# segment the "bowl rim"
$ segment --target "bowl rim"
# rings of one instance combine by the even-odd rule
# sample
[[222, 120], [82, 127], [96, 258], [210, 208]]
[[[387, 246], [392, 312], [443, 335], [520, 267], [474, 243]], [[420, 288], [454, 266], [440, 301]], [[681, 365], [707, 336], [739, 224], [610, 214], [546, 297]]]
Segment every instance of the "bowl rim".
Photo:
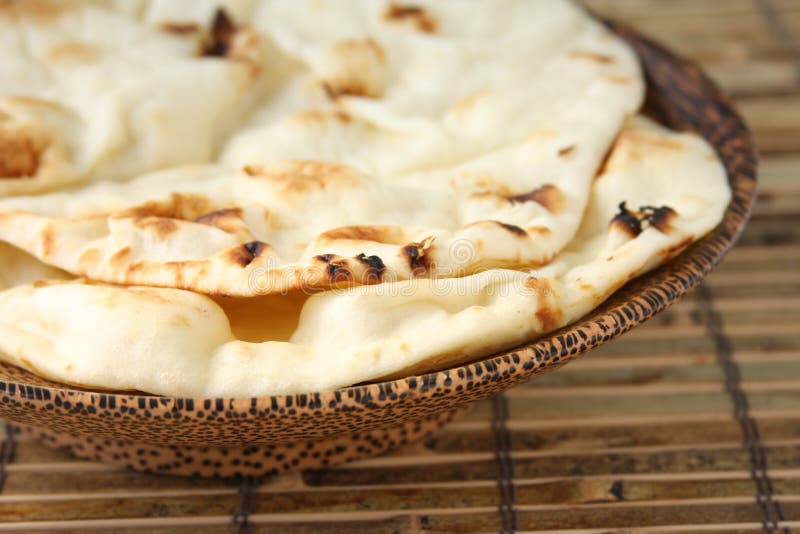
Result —
[[[153, 395], [135, 392], [113, 392], [78, 388], [36, 377], [43, 385], [9, 380], [0, 373], [0, 393], [35, 400], [56, 395], [67, 395], [76, 402], [93, 404], [106, 397], [124, 397], [130, 401], [151, 403], [156, 398], [161, 406], [181, 407], [190, 403], [230, 407], [249, 407], [256, 401], [273, 407], [314, 404], [321, 418], [342, 410], [343, 405], [363, 405], [363, 398], [383, 399], [422, 395], [441, 386], [452, 389], [456, 382], [472, 381], [478, 377], [482, 383], [495, 382], [481, 398], [490, 396], [533, 377], [537, 374], [557, 367], [625, 332], [666, 308], [699, 283], [720, 260], [741, 234], [751, 214], [757, 194], [756, 173], [757, 153], [750, 132], [731, 102], [694, 62], [681, 57], [638, 33], [626, 25], [600, 19], [614, 32], [634, 48], [643, 68], [649, 90], [654, 79], [667, 84], [669, 72], [658, 73], [658, 62], [671, 62], [683, 71], [685, 79], [672, 81], [690, 95], [684, 109], [665, 109], [669, 113], [700, 115], [687, 123], [680, 124], [682, 128], [696, 131], [712, 144], [726, 169], [733, 196], [719, 225], [680, 254], [657, 269], [636, 278], [610, 296], [604, 303], [582, 318], [556, 331], [516, 347], [462, 365], [419, 375], [316, 392], [249, 397], [182, 397]], [[673, 128], [677, 121], [675, 117], [664, 117]], [[475, 402], [476, 396], [465, 395], [465, 402]], [[716, 132], [711, 139], [708, 131]]]

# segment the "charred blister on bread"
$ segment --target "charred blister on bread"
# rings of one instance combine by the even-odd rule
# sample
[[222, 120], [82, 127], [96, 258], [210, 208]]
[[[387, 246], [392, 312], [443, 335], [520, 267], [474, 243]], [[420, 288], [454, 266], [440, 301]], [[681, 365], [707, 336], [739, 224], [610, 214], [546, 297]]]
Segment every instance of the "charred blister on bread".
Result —
[[670, 233], [672, 227], [672, 223], [677, 216], [677, 212], [668, 206], [655, 207], [651, 206], [643, 206], [639, 209], [643, 213], [644, 219], [648, 221], [650, 225], [656, 227], [661, 233]]
[[626, 233], [632, 237], [636, 237], [646, 228], [651, 226], [663, 233], [670, 233], [672, 229], [672, 222], [677, 215], [675, 210], [667, 206], [656, 207], [650, 206], [641, 206], [638, 211], [633, 211], [628, 209], [624, 200], [619, 206], [619, 211], [611, 220], [610, 225]]
[[230, 249], [227, 255], [231, 262], [244, 268], [254, 261], [269, 245], [260, 241], [252, 241]]
[[344, 282], [350, 281], [352, 277], [352, 273], [344, 260], [331, 260], [327, 266], [327, 272], [328, 278], [331, 284], [338, 284]]
[[610, 227], [615, 228], [627, 234], [631, 237], [636, 237], [641, 233], [642, 229], [641, 220], [637, 217], [636, 213], [628, 209], [625, 200], [618, 205], [619, 212], [614, 216], [610, 222]]
[[433, 238], [429, 237], [417, 243], [411, 243], [403, 247], [401, 250], [402, 255], [406, 258], [410, 269], [414, 276], [422, 276], [431, 271], [432, 266], [431, 258], [427, 253], [432, 246]]
[[363, 283], [368, 284], [373, 284], [378, 283], [381, 281], [386, 270], [386, 267], [381, 258], [375, 255], [366, 256], [363, 252], [354, 258], [366, 266], [365, 274]]
[[331, 261], [331, 260], [336, 256], [332, 254], [321, 254], [323, 255], [318, 255], [313, 258], [315, 260], [323, 263], [327, 263]]
[[236, 26], [223, 8], [218, 8], [215, 13], [211, 26], [208, 38], [201, 46], [201, 50], [200, 55], [204, 56], [225, 57], [230, 49], [232, 44], [233, 38], [236, 32]]

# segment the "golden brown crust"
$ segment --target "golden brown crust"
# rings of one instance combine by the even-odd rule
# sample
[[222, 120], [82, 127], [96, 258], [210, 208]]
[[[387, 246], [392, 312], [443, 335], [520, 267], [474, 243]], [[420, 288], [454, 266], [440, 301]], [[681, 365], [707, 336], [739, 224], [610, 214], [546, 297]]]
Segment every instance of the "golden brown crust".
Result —
[[321, 84], [329, 98], [335, 100], [342, 96], [379, 97], [383, 93], [385, 82], [385, 53], [382, 47], [372, 38], [364, 39], [349, 39], [336, 42], [330, 47], [328, 61], [330, 70], [322, 76]]
[[529, 192], [508, 197], [506, 198], [513, 203], [520, 203], [533, 201], [539, 204], [551, 213], [556, 214], [562, 212], [565, 204], [565, 200], [562, 192], [557, 186], [550, 184], [545, 184]]
[[252, 178], [263, 178], [283, 185], [283, 190], [288, 193], [305, 193], [314, 189], [340, 188], [351, 187], [359, 182], [355, 171], [349, 167], [338, 163], [314, 161], [294, 161], [280, 167], [256, 165], [247, 165], [243, 168], [243, 172]]
[[34, 177], [38, 172], [43, 154], [47, 147], [46, 139], [31, 128], [22, 126], [10, 127], [4, 127], [0, 124], [0, 179], [17, 179]]
[[149, 217], [135, 218], [134, 221], [135, 226], [152, 232], [160, 239], [164, 239], [173, 234], [178, 230], [178, 225], [174, 219], [159, 217]]
[[411, 21], [416, 29], [421, 32], [428, 33], [435, 33], [438, 26], [437, 20], [426, 10], [421, 6], [391, 2], [387, 7], [383, 14], [384, 20], [391, 22], [400, 22]]

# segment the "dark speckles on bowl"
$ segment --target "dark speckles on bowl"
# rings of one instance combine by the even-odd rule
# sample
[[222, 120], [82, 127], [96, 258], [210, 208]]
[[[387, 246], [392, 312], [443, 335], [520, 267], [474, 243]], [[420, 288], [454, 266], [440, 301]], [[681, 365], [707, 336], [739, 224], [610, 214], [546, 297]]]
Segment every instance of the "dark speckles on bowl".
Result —
[[[92, 440], [115, 440], [101, 460], [122, 462], [134, 468], [179, 473], [188, 473], [186, 466], [174, 459], [169, 462], [152, 455], [144, 464], [120, 460], [125, 447], [151, 449], [176, 451], [182, 447], [211, 448], [208, 465], [190, 470], [205, 475], [232, 473], [231, 465], [211, 459], [226, 448], [254, 447], [259, 451], [277, 451], [297, 442], [312, 443], [311, 448], [323, 458], [327, 450], [329, 464], [367, 456], [416, 437], [444, 423], [449, 413], [553, 369], [637, 325], [665, 308], [698, 283], [712, 268], [740, 234], [748, 218], [756, 195], [755, 150], [749, 133], [730, 103], [695, 65], [677, 58], [626, 28], [611, 24], [612, 29], [629, 41], [642, 59], [648, 81], [646, 112], [675, 129], [697, 131], [715, 147], [727, 169], [734, 196], [720, 226], [663, 267], [629, 283], [595, 311], [577, 323], [527, 345], [478, 362], [437, 373], [319, 393], [257, 398], [207, 399], [168, 398], [81, 390], [50, 382], [10, 365], [0, 364], [0, 415], [20, 424], [34, 426], [52, 441], [59, 432], [65, 435], [56, 441], [80, 455], [78, 444]], [[322, 465], [308, 453], [294, 464], [263, 459], [232, 470], [250, 475]], [[363, 446], [367, 435], [370, 447]]]

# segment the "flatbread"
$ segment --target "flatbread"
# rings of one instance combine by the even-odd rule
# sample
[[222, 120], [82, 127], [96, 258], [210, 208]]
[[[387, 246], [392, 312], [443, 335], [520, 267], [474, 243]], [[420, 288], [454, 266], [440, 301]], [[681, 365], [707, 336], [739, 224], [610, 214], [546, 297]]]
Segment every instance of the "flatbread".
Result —
[[[252, 299], [218, 299], [183, 290], [70, 283], [20, 286], [0, 293], [0, 351], [8, 361], [62, 382], [180, 396], [248, 396], [320, 391], [360, 382], [453, 366], [523, 342], [579, 319], [633, 277], [659, 265], [711, 230], [721, 220], [731, 196], [724, 170], [708, 143], [693, 134], [671, 132], [640, 117], [626, 124], [602, 174], [593, 183], [587, 214], [576, 237], [552, 264], [538, 271], [490, 270], [462, 278], [422, 279], [329, 291], [307, 298], [295, 293], [292, 302], [279, 295]], [[300, 310], [296, 328], [286, 318], [293, 306]], [[269, 324], [280, 315], [284, 321], [276, 332]], [[231, 300], [244, 307], [225, 315]], [[231, 324], [250, 317], [246, 327]], [[262, 329], [252, 322], [253, 316], [260, 318]]]
[[[361, 1], [338, 3], [268, 2], [252, 7], [252, 26], [273, 44], [270, 94], [251, 124], [228, 142], [218, 166], [179, 167], [118, 185], [98, 184], [61, 193], [0, 201], [0, 238], [59, 268], [100, 281], [180, 288], [211, 294], [246, 296], [419, 278], [464, 276], [489, 268], [517, 268], [541, 265], [551, 260], [575, 234], [586, 206], [590, 184], [622, 123], [641, 104], [643, 84], [636, 58], [621, 40], [567, 2], [509, 2], [507, 11], [490, 2], [471, 3], [469, 21], [455, 2], [437, 2], [418, 10], [416, 16], [431, 19], [420, 28], [404, 20], [394, 3]], [[360, 61], [373, 61], [386, 79], [375, 89]]]
[[0, 242], [0, 289], [7, 289], [18, 285], [29, 284], [34, 282], [48, 280], [52, 281], [73, 279], [74, 277], [63, 271], [43, 263], [32, 256], [10, 245]]
[[138, 3], [119, 3], [116, 11], [103, 6], [101, 2], [75, 1], [10, 0], [0, 3], [0, 196], [35, 193], [85, 181], [126, 179], [150, 170], [183, 163], [211, 161], [228, 135], [262, 94], [266, 68], [263, 41], [253, 29], [239, 25], [220, 10], [202, 21], [167, 21], [154, 10], [145, 23], [125, 11], [144, 10]]

